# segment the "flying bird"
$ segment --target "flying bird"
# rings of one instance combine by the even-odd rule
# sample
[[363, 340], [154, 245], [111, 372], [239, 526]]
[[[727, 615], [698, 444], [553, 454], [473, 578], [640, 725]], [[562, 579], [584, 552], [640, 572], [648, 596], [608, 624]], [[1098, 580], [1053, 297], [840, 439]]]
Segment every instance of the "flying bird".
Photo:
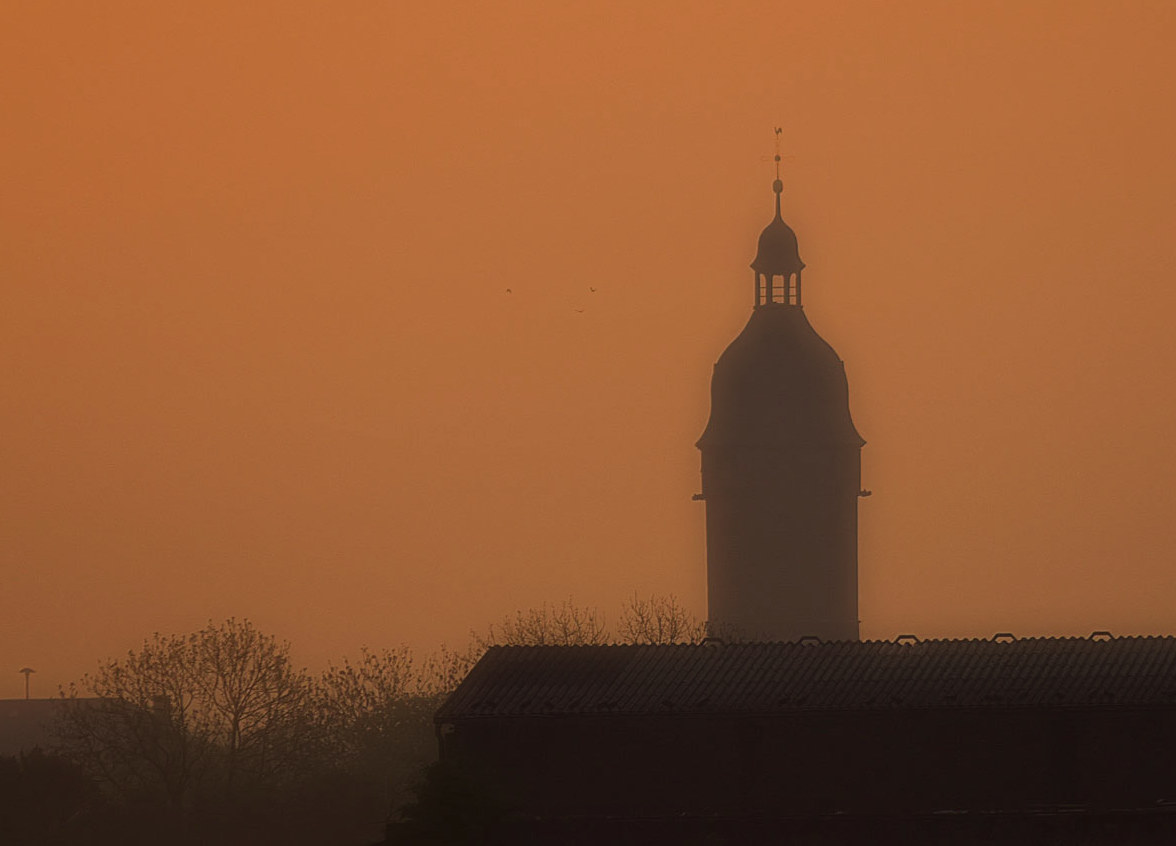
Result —
[[511, 288], [507, 288], [506, 290], [505, 288], [505, 292], [509, 294], [512, 294], [513, 292]]
[[589, 287], [590, 292], [595, 293], [596, 291], [597, 290], [593, 287]]

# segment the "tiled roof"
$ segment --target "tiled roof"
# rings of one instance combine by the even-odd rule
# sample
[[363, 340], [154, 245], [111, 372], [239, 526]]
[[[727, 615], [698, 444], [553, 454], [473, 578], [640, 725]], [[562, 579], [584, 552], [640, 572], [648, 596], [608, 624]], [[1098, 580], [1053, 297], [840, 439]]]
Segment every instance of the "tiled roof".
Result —
[[661, 646], [492, 647], [437, 713], [438, 720], [494, 716], [595, 714], [757, 713], [810, 709], [1129, 705], [1176, 705], [1176, 637], [1013, 638], [1001, 635], [991, 640], [914, 640], [819, 643], [752, 643]]

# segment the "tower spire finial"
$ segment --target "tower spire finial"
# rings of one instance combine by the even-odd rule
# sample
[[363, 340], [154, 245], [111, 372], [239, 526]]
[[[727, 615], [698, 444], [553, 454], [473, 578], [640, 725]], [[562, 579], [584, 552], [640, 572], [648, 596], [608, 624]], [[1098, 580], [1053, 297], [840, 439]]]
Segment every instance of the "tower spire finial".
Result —
[[776, 177], [773, 183], [773, 191], [775, 194], [776, 219], [782, 219], [781, 204], [781, 197], [783, 186], [780, 174], [782, 131], [782, 127], [775, 127], [775, 157], [774, 155]]
[[[783, 184], [780, 174], [780, 164], [782, 160], [782, 127], [775, 127], [775, 157], [776, 177], [772, 185], [775, 196], [775, 217], [761, 233], [758, 243], [756, 256], [750, 267], [755, 271], [756, 285], [756, 306], [777, 303], [801, 306], [801, 275], [804, 265], [800, 258], [796, 235], [782, 218], [781, 199]], [[782, 277], [779, 285], [774, 281], [776, 277]]]

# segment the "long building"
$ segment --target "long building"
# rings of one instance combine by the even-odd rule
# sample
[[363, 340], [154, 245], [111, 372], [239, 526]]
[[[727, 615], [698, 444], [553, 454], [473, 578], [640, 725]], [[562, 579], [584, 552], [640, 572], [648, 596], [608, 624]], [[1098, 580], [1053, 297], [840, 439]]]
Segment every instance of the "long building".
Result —
[[504, 842], [543, 842], [545, 837], [614, 837], [633, 842], [676, 842], [685, 831], [736, 842], [788, 835], [810, 843], [884, 824], [913, 836], [971, 837], [1000, 831], [1000, 842], [1028, 842], [1060, 831], [1115, 844], [1125, 831], [1148, 840], [1174, 833], [1176, 802], [1176, 638], [1120, 637], [1099, 633], [1089, 638], [961, 640], [707, 644], [688, 646], [492, 647], [436, 715], [441, 761], [502, 812], [497, 829]]

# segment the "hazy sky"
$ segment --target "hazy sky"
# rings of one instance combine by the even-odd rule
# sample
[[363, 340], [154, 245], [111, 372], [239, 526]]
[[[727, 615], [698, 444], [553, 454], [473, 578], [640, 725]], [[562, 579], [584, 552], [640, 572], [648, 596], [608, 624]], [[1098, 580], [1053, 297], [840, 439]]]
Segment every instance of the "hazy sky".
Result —
[[1176, 298], [1176, 4], [1168, 2], [842, 3], [550, 2], [56, 2], [4, 3], [0, 18], [0, 696], [22, 696], [25, 664], [41, 696], [155, 631], [182, 632], [233, 614], [291, 641], [309, 666], [369, 646], [454, 644], [512, 610], [572, 596], [610, 616], [632, 591], [672, 593], [704, 612], [705, 557], [696, 441], [708, 416], [710, 367], [750, 314], [754, 241], [771, 216], [772, 127], [784, 126], [785, 217], [800, 236], [807, 316], [846, 362], [855, 422], [864, 437], [860, 607], [863, 637], [1176, 631], [1176, 348], [1171, 329]]

